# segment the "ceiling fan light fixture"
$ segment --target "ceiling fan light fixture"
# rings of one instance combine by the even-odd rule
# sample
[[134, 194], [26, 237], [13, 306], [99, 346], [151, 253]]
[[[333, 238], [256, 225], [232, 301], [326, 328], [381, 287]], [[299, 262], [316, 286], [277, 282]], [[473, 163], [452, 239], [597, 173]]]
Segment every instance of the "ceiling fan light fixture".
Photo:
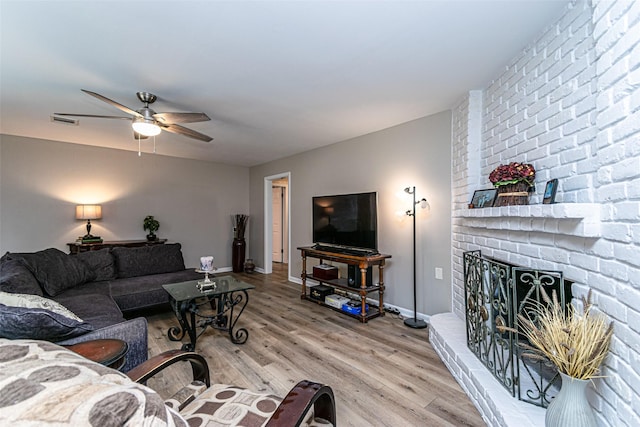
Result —
[[134, 131], [142, 135], [150, 137], [151, 136], [155, 136], [161, 133], [161, 129], [153, 120], [142, 118], [135, 118], [132, 124]]

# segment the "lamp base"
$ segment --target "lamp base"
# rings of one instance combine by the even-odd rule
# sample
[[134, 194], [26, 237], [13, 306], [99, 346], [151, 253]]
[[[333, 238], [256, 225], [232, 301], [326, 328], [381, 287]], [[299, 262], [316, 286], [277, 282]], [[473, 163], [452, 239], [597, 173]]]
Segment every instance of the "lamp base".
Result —
[[408, 318], [404, 320], [404, 324], [409, 327], [416, 329], [423, 329], [427, 327], [427, 323], [421, 319]]

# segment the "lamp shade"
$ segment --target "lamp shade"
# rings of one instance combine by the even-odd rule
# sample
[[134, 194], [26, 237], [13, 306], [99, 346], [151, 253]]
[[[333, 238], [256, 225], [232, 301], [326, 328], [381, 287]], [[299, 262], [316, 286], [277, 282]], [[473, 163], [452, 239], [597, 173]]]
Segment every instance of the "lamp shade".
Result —
[[101, 205], [76, 205], [76, 219], [83, 219], [89, 220], [102, 218], [102, 210]]

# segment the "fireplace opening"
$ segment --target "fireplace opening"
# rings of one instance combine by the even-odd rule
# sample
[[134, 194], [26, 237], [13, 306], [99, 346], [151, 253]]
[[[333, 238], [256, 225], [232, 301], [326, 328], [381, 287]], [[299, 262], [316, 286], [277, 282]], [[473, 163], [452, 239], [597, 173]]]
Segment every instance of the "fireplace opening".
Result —
[[517, 315], [522, 313], [526, 317], [532, 317], [531, 309], [535, 304], [544, 303], [542, 295], [543, 289], [549, 296], [555, 292], [560, 303], [564, 308], [571, 299], [571, 281], [564, 279], [562, 272], [530, 269], [482, 256], [481, 251], [464, 252], [465, 316], [467, 339], [467, 346], [494, 376], [515, 398], [546, 408], [550, 401], [557, 393], [561, 384], [557, 370], [551, 363], [524, 357], [521, 343], [529, 343], [524, 336], [504, 329], [504, 326], [517, 329]]

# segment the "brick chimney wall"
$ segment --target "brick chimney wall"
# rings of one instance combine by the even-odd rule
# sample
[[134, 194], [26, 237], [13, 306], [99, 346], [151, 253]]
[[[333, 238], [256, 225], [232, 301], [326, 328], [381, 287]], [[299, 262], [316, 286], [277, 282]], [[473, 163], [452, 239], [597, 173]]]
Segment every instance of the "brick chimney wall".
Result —
[[[625, 0], [578, 0], [570, 5], [562, 17], [514, 59], [484, 90], [471, 92], [453, 108], [452, 133], [453, 154], [452, 311], [459, 319], [464, 319], [464, 293], [462, 255], [463, 251], [479, 249], [486, 255], [526, 267], [563, 271], [567, 278], [574, 281], [573, 295], [578, 298], [591, 289], [596, 306], [613, 320], [615, 333], [610, 354], [603, 373], [607, 378], [595, 380], [595, 387], [590, 388], [590, 401], [597, 413], [599, 426], [640, 425], [640, 253], [640, 2]], [[532, 163], [536, 169], [536, 192], [528, 206], [468, 210], [467, 206], [475, 189], [492, 188], [487, 176], [497, 166], [513, 161]], [[557, 205], [540, 206], [546, 181], [558, 177]]]

